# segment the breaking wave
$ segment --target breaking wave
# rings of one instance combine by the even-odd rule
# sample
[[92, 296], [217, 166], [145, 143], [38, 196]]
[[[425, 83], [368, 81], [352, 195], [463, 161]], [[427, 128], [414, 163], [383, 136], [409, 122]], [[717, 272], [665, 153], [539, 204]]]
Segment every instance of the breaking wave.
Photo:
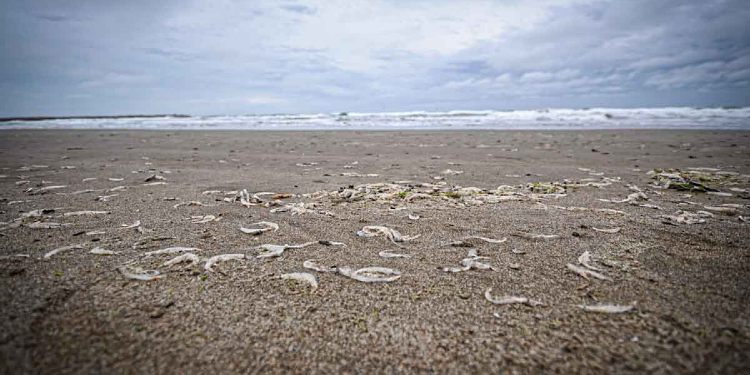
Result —
[[606, 108], [491, 111], [405, 112], [253, 115], [215, 116], [176, 116], [97, 118], [70, 118], [35, 120], [14, 120], [0, 123], [0, 129], [142, 129], [165, 130], [344, 130], [466, 130], [475, 129], [508, 130], [574, 130], [597, 129], [719, 129], [750, 130], [750, 107], [732, 108], [705, 108], [668, 107], [626, 109]]

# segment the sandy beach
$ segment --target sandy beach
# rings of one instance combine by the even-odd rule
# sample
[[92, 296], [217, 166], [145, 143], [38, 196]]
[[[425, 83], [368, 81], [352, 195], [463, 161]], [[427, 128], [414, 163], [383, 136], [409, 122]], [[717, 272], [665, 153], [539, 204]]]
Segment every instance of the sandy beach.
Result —
[[[0, 132], [0, 373], [341, 373], [437, 372], [442, 373], [646, 373], [739, 373], [750, 371], [750, 223], [750, 131], [548, 131], [374, 132], [44, 131]], [[311, 274], [317, 286], [287, 278], [290, 273]], [[222, 254], [241, 254], [207, 267], [207, 259]], [[167, 266], [163, 263], [188, 252], [187, 262]], [[384, 267], [391, 273], [357, 271], [363, 267]], [[145, 253], [177, 247], [193, 248], [149, 255]], [[303, 248], [264, 247], [301, 244]]]

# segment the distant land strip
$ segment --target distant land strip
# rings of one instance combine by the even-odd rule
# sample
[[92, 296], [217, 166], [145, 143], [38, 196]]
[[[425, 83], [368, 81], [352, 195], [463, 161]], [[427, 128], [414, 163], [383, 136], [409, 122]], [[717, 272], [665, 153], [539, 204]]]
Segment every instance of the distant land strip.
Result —
[[185, 118], [191, 117], [190, 115], [180, 114], [158, 114], [154, 115], [122, 115], [100, 116], [42, 116], [20, 117], [4, 117], [0, 118], [0, 122], [23, 121], [36, 121], [59, 120], [82, 119], [112, 119], [135, 118], [155, 118], [162, 117]]

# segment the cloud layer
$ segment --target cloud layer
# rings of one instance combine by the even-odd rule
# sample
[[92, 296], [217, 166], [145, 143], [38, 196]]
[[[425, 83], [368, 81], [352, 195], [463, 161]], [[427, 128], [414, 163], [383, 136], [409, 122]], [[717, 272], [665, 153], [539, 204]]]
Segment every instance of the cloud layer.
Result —
[[614, 1], [596, 0], [540, 1], [368, 1], [250, 2], [223, 0], [186, 2], [159, 1], [100, 2], [92, 1], [4, 1], [0, 6], [0, 115], [155, 113], [228, 114], [254, 113], [536, 108], [541, 107], [593, 107], [750, 105], [750, 8], [745, 1]]

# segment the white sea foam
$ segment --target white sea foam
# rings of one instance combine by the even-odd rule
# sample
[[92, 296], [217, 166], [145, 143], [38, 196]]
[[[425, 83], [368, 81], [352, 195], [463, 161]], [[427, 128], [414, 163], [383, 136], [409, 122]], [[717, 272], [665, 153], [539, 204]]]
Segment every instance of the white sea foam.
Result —
[[706, 108], [667, 107], [663, 108], [639, 108], [627, 109], [607, 108], [522, 110], [506, 111], [390, 112], [376, 113], [247, 115], [230, 116], [158, 117], [142, 117], [107, 119], [64, 119], [37, 121], [13, 121], [0, 123], [0, 129], [127, 129], [256, 130], [384, 130], [393, 129], [397, 130], [420, 129], [428, 130], [449, 129], [521, 129], [544, 130], [577, 129], [739, 129], [750, 130], [750, 107], [734, 108]]

